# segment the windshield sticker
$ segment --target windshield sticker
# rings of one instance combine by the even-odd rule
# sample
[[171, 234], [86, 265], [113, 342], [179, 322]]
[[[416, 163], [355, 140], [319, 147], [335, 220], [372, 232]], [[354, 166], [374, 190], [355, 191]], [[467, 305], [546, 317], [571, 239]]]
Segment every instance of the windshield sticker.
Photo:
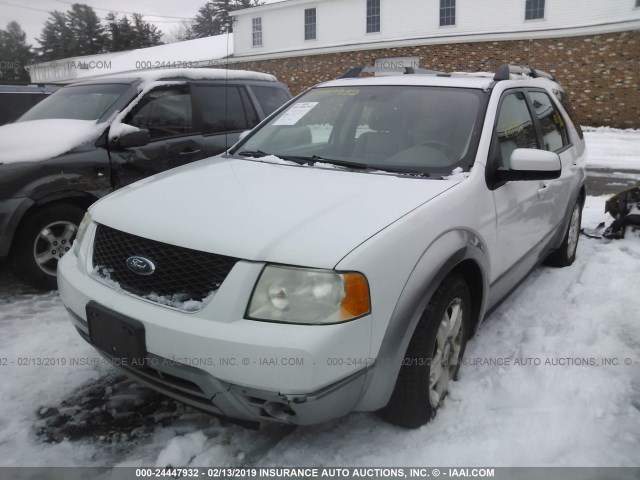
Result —
[[361, 90], [355, 89], [337, 89], [319, 88], [312, 93], [319, 95], [328, 95], [349, 96], [355, 96], [359, 94]]
[[302, 102], [294, 105], [279, 118], [273, 125], [295, 125], [310, 111], [320, 102]]

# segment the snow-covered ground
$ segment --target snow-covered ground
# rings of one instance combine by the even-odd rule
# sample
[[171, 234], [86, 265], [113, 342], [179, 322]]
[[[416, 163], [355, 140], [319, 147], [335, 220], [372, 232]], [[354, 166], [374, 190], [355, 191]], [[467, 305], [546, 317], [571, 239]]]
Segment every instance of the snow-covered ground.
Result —
[[[565, 269], [538, 267], [488, 319], [467, 348], [465, 365], [433, 423], [412, 432], [388, 425], [373, 414], [354, 414], [335, 422], [302, 429], [269, 424], [258, 432], [227, 424], [165, 398], [127, 380], [103, 361], [74, 330], [56, 293], [42, 294], [28, 290], [0, 267], [0, 401], [0, 465], [59, 466], [165, 465], [182, 466], [264, 465], [391, 466], [408, 465], [577, 466], [640, 466], [640, 445], [640, 237], [636, 233], [622, 240], [609, 242], [581, 237], [576, 263]], [[582, 224], [591, 228], [603, 220], [604, 197], [588, 197]], [[618, 138], [604, 131], [600, 143], [619, 146]], [[593, 139], [598, 134], [588, 133], [589, 148], [594, 152]]]
[[585, 139], [588, 147], [588, 166], [594, 168], [631, 169], [640, 170], [640, 130], [628, 129], [623, 130], [606, 127], [583, 127]]

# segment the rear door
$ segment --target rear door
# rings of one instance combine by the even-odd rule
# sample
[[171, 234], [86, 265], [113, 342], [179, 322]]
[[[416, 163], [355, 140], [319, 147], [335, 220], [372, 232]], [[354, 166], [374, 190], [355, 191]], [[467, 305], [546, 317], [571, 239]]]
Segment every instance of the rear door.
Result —
[[[511, 181], [493, 186], [493, 190], [497, 219], [497, 236], [498, 246], [497, 251], [499, 256], [497, 277], [502, 275], [548, 238], [553, 229], [557, 215], [555, 202], [552, 194], [551, 181]], [[499, 107], [495, 129], [490, 169], [509, 168], [510, 155], [516, 148], [541, 148], [535, 123], [524, 90], [517, 89], [504, 92]]]
[[576, 177], [575, 172], [575, 165], [578, 159], [576, 149], [570, 142], [566, 125], [564, 120], [551, 96], [544, 89], [527, 89], [531, 109], [537, 121], [538, 131], [543, 149], [557, 153], [561, 159], [562, 167], [562, 172], [559, 179], [548, 181], [550, 191], [549, 195], [557, 202], [553, 220], [555, 226], [560, 226], [568, 209], [572, 194], [578, 191], [575, 185], [572, 185]]
[[234, 85], [194, 83], [192, 87], [192, 92], [194, 104], [194, 118], [198, 129], [201, 133], [200, 139], [204, 157], [209, 157], [222, 153], [238, 141], [241, 133], [252, 128], [259, 123], [259, 116], [250, 99], [245, 86], [241, 85]]
[[151, 139], [148, 145], [132, 148], [110, 148], [112, 183], [116, 189], [151, 175], [204, 158], [208, 155], [203, 147], [200, 135], [194, 121], [192, 98], [189, 85], [180, 85], [155, 88], [145, 95], [125, 118], [123, 122], [135, 127], [149, 130]]

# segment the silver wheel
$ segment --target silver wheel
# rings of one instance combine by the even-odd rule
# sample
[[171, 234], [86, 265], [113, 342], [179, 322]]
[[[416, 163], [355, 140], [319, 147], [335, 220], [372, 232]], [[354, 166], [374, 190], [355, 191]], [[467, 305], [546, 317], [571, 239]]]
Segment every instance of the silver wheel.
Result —
[[576, 251], [580, 232], [580, 226], [581, 208], [579, 203], [577, 203], [573, 211], [568, 232], [567, 243], [567, 257], [571, 260], [575, 255]]
[[464, 305], [461, 298], [455, 297], [450, 303], [446, 309], [438, 327], [434, 349], [430, 367], [429, 388], [429, 400], [433, 409], [437, 408], [447, 391], [449, 382], [454, 378], [459, 363], [464, 341]]
[[70, 249], [77, 232], [77, 225], [67, 221], [58, 221], [49, 224], [39, 232], [34, 242], [33, 249], [33, 253], [35, 261], [38, 267], [45, 273], [52, 276], [56, 275], [57, 264], [60, 258]]

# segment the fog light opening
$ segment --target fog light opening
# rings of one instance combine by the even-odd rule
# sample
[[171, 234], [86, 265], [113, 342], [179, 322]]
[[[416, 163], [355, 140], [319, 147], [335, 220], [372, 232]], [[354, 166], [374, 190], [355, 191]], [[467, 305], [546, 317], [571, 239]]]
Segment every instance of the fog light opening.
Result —
[[268, 402], [263, 405], [264, 412], [270, 416], [282, 420], [288, 420], [296, 415], [294, 411], [288, 405], [276, 402]]

